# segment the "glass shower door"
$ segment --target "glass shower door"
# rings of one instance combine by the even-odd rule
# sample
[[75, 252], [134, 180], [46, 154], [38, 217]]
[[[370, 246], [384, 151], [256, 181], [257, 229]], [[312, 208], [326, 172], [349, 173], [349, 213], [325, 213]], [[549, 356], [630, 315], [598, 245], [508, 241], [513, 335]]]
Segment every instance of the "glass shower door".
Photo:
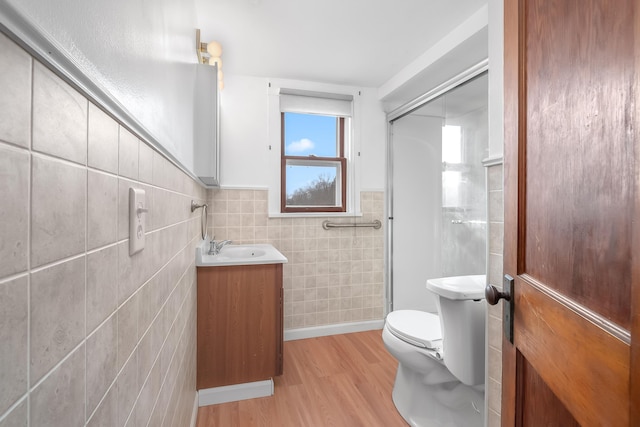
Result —
[[442, 266], [442, 277], [472, 274], [484, 274], [486, 267], [486, 194], [485, 171], [481, 161], [488, 156], [488, 111], [487, 76], [484, 75], [452, 90], [444, 95], [444, 116], [442, 146], [442, 232], [441, 236]]
[[393, 216], [390, 245], [390, 256], [393, 309], [413, 309], [436, 312], [435, 300], [425, 287], [426, 280], [430, 278], [484, 273], [486, 268], [486, 204], [485, 171], [481, 161], [488, 156], [488, 80], [485, 72], [391, 122], [391, 187], [389, 193]]

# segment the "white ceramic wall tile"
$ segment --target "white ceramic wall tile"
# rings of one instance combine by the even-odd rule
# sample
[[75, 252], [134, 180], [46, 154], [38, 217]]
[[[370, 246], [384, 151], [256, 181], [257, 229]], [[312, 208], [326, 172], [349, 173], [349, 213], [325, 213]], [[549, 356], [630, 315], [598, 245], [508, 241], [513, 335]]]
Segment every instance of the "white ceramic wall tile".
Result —
[[162, 343], [160, 336], [161, 329], [160, 320], [153, 323], [141, 339], [138, 346], [138, 379], [141, 384], [145, 382], [152, 369], [156, 356]]
[[86, 387], [87, 391], [86, 404], [86, 409], [88, 414], [92, 413], [117, 375], [117, 317], [114, 315], [101, 325], [99, 329], [87, 339], [86, 346]]
[[1, 202], [0, 207], [0, 252], [0, 278], [23, 271], [27, 270], [29, 187], [29, 154], [25, 151], [16, 149], [4, 144], [0, 144], [0, 198]]
[[0, 423], [0, 427], [28, 427], [28, 421], [27, 400], [23, 398], [23, 401], [10, 412]]
[[151, 426], [161, 426], [166, 412], [170, 397], [169, 392], [170, 388], [166, 381], [161, 386], [159, 394], [158, 399], [151, 415], [148, 425]]
[[88, 157], [88, 166], [92, 167], [113, 173], [118, 173], [118, 136], [119, 126], [117, 122], [100, 109], [93, 104], [89, 102]]
[[489, 270], [488, 275], [489, 283], [502, 289], [503, 263], [503, 255], [490, 253], [489, 258]]
[[30, 137], [31, 111], [31, 90], [32, 60], [30, 56], [4, 35], [0, 34], [0, 72], [0, 87], [4, 90], [0, 91], [0, 131], [0, 140], [26, 147], [29, 147]]
[[91, 333], [97, 326], [116, 310], [117, 306], [117, 279], [118, 275], [117, 256], [117, 246], [111, 246], [99, 251], [87, 254], [86, 314], [87, 328], [87, 333]]
[[488, 201], [489, 205], [488, 212], [490, 220], [495, 221], [504, 221], [503, 193], [502, 191], [489, 191]]
[[139, 169], [138, 176], [140, 181], [151, 184], [153, 180], [153, 160], [154, 150], [146, 144], [140, 141], [139, 148]]
[[[489, 284], [502, 288], [503, 261], [504, 218], [503, 207], [503, 168], [501, 164], [487, 168], [488, 180], [488, 209], [489, 229], [489, 255], [488, 278]], [[486, 390], [487, 405], [489, 409], [488, 416], [488, 426], [500, 425], [502, 366], [502, 304], [488, 307], [487, 323], [488, 345], [489, 349], [487, 362], [488, 366], [488, 378]]]
[[28, 278], [24, 276], [8, 282], [0, 284], [0, 344], [0, 361], [0, 384], [2, 384], [2, 391], [0, 395], [0, 414], [3, 413], [23, 395], [27, 392], [27, 362], [26, 358], [28, 341]]
[[152, 179], [153, 185], [164, 188], [169, 188], [169, 172], [171, 165], [169, 161], [161, 155], [158, 152], [154, 151], [153, 156], [152, 175], [153, 175]]
[[33, 138], [32, 145], [34, 150], [49, 154], [82, 164], [86, 164], [87, 152], [87, 121], [88, 101], [83, 96], [37, 61], [34, 65], [33, 90]]
[[490, 409], [488, 413], [487, 426], [488, 427], [501, 427], [502, 424], [500, 414]]
[[495, 348], [499, 350], [502, 348], [502, 324], [501, 319], [492, 315], [489, 315], [487, 321], [488, 345]]
[[39, 380], [85, 338], [85, 258], [81, 257], [31, 274], [30, 308], [31, 314], [30, 330], [30, 344], [31, 368], [30, 377], [32, 385]]
[[[127, 362], [119, 374], [117, 380], [117, 398], [118, 426], [124, 426], [131, 413], [134, 408], [135, 401], [139, 390], [137, 374], [137, 353], [135, 350], [131, 357]], [[135, 418], [134, 420], [134, 424], [127, 424], [130, 425], [135, 425]]]
[[503, 190], [503, 165], [495, 165], [487, 169], [488, 177], [488, 183], [487, 190], [490, 191]]
[[[26, 90], [7, 76], [24, 66], [25, 53], [18, 50], [16, 60], [0, 70], [0, 104], [10, 102], [18, 111], [35, 103], [34, 122], [29, 124], [30, 109], [26, 118], [4, 114], [0, 119], [0, 140], [14, 134], [15, 140], [0, 143], [0, 211], [3, 220], [0, 230], [0, 289], [0, 420], [0, 427], [26, 426], [29, 417], [32, 425], [63, 426], [84, 425], [97, 426], [162, 425], [166, 415], [166, 425], [187, 425], [191, 417], [195, 396], [195, 268], [193, 255], [199, 232], [198, 216], [189, 212], [189, 200], [205, 200], [206, 191], [161, 155], [151, 150], [134, 135], [123, 133], [123, 144], [120, 148], [120, 125], [93, 105], [38, 63], [34, 76], [30, 65], [18, 74], [29, 82]], [[168, 208], [159, 219], [165, 229], [147, 234], [147, 248], [137, 257], [128, 257], [128, 187], [147, 189], [148, 226], [153, 219], [154, 190], [136, 179], [150, 180], [173, 192], [158, 192], [159, 206]], [[0, 35], [0, 62], [12, 54], [15, 47]], [[29, 128], [34, 128], [34, 153], [29, 145]], [[154, 286], [139, 289], [154, 274]], [[117, 176], [121, 167], [130, 180]], [[143, 310], [139, 311], [139, 299], [144, 298]], [[139, 332], [138, 321], [146, 328]]]
[[503, 235], [504, 237], [503, 223], [499, 222], [491, 222], [489, 226], [489, 250], [491, 253], [502, 254], [503, 250]]
[[488, 377], [501, 384], [502, 378], [502, 352], [494, 347], [489, 347], [488, 354], [489, 354], [488, 361]]
[[497, 414], [501, 412], [501, 384], [496, 381], [489, 379], [487, 386], [486, 384], [488, 406], [490, 410], [494, 410]]
[[138, 342], [137, 319], [138, 321], [138, 300], [137, 296], [134, 296], [119, 308], [117, 313], [118, 333], [117, 344], [118, 354], [117, 358], [118, 364], [118, 370], [122, 367], [130, 356]]
[[87, 423], [87, 427], [109, 427], [117, 425], [117, 389], [115, 385], [113, 385], [104, 398]]
[[160, 363], [158, 362], [154, 366], [141, 389], [140, 395], [136, 403], [135, 412], [135, 426], [147, 426], [152, 413], [155, 402], [155, 399], [159, 393], [162, 380], [160, 369]]
[[87, 228], [87, 249], [91, 250], [95, 248], [116, 242], [117, 238], [118, 194], [118, 181], [116, 177], [98, 172], [88, 170], [88, 205]]
[[138, 294], [141, 301], [145, 301], [140, 306], [138, 312], [138, 339], [143, 337], [160, 308], [166, 297], [163, 293], [167, 292], [160, 288], [166, 283], [170, 283], [169, 272], [167, 266], [153, 278], [146, 283], [140, 290]]
[[35, 426], [68, 427], [83, 426], [85, 419], [84, 410], [85, 388], [85, 350], [84, 345], [76, 350], [33, 391], [31, 396], [30, 417], [30, 425]]
[[35, 267], [70, 256], [78, 254], [85, 250], [85, 237], [87, 182], [87, 169], [43, 157], [32, 156], [32, 196], [31, 219], [31, 266]]
[[169, 248], [172, 244], [182, 248], [186, 245], [186, 230], [188, 227], [184, 224], [178, 224], [163, 229], [151, 234], [149, 237], [155, 239], [154, 253], [149, 252], [148, 255], [161, 265], [163, 265], [168, 262], [172, 254]]
[[184, 220], [188, 218], [190, 214], [190, 198], [185, 197], [177, 193], [157, 188], [153, 188], [152, 192], [153, 200], [158, 202], [154, 204], [154, 211], [149, 225], [148, 230], [153, 230], [173, 224]]
[[[158, 238], [156, 234], [152, 233], [148, 233], [145, 238], [145, 248], [141, 251], [133, 255], [129, 255], [129, 244], [128, 240], [118, 245], [118, 302], [122, 303], [140, 288], [150, 277], [154, 271], [154, 266], [158, 264], [154, 258], [154, 241]], [[174, 248], [169, 241], [167, 243], [168, 247], [164, 247], [164, 251], [168, 253]]]
[[139, 141], [137, 137], [121, 125], [119, 131], [119, 175], [133, 179], [138, 179]]

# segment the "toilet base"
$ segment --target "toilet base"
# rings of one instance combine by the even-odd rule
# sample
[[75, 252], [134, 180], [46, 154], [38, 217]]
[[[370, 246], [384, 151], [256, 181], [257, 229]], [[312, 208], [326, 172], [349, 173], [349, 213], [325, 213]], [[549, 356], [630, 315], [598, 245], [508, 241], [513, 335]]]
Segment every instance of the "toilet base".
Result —
[[425, 384], [425, 376], [405, 368], [399, 363], [392, 395], [393, 401], [398, 411], [408, 424], [415, 427], [482, 427], [484, 423], [484, 392], [482, 387], [470, 387], [458, 381], [447, 382], [436, 384]]

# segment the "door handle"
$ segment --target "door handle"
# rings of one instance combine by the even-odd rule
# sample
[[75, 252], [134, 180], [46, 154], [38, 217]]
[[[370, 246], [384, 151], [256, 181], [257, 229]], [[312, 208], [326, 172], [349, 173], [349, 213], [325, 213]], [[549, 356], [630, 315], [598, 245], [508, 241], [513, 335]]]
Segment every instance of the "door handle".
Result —
[[504, 276], [503, 283], [503, 287], [504, 291], [499, 291], [495, 286], [488, 284], [485, 289], [485, 297], [488, 304], [492, 305], [496, 305], [500, 299], [504, 299], [505, 303], [504, 307], [503, 316], [504, 333], [507, 339], [513, 344], [513, 331], [514, 309], [514, 301], [511, 299], [514, 292], [514, 279], [508, 274]]
[[507, 301], [511, 301], [511, 295], [509, 291], [503, 292], [499, 291], [495, 286], [488, 284], [485, 289], [485, 297], [488, 304], [492, 305], [496, 305], [500, 299], [504, 299]]

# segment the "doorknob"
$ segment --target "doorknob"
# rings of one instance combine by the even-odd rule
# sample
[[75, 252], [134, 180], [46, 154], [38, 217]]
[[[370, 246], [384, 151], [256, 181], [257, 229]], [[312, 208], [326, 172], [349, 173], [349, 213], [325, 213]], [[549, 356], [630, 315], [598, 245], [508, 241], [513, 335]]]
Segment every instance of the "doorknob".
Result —
[[507, 301], [511, 301], [511, 296], [508, 291], [504, 292], [499, 291], [495, 286], [488, 284], [485, 289], [485, 297], [488, 304], [492, 305], [496, 305], [500, 299], [504, 299]]
[[504, 291], [499, 291], [495, 286], [488, 284], [485, 288], [485, 297], [488, 304], [492, 305], [496, 305], [500, 299], [504, 299], [505, 301], [503, 313], [503, 324], [505, 337], [513, 344], [514, 335], [513, 331], [514, 309], [514, 301], [512, 301], [512, 295], [514, 295], [514, 280], [512, 276], [506, 274], [503, 279], [503, 287]]

